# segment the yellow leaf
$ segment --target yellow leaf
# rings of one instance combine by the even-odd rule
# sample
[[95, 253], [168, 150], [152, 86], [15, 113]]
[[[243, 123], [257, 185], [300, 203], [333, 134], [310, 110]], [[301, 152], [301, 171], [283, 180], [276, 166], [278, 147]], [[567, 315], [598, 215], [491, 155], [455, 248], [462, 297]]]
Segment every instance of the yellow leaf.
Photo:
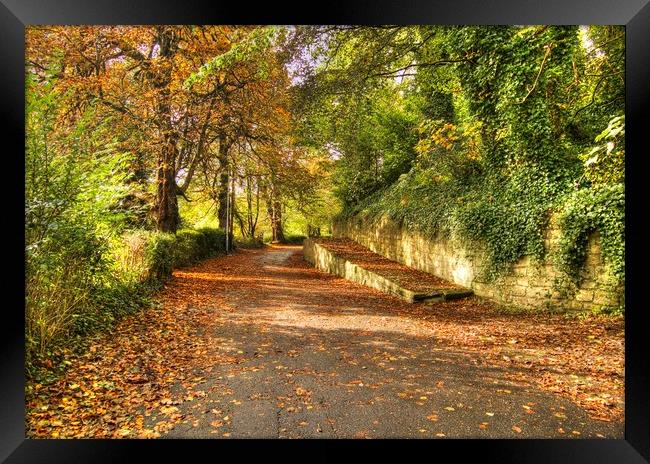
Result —
[[170, 414], [176, 412], [178, 412], [178, 408], [174, 406], [164, 406], [160, 408], [160, 411], [164, 414]]

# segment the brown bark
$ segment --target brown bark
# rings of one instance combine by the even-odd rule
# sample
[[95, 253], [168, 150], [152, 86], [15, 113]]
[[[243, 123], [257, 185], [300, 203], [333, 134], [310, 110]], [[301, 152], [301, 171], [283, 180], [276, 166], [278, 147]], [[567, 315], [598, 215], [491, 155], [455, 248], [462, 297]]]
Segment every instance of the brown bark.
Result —
[[267, 189], [268, 194], [267, 199], [267, 215], [271, 226], [272, 236], [272, 242], [284, 242], [285, 240], [282, 225], [282, 206], [280, 200], [279, 194], [275, 186], [271, 183], [270, 189]]
[[276, 200], [273, 204], [274, 215], [272, 225], [273, 241], [280, 242], [285, 242], [285, 239], [282, 226], [282, 211], [280, 202]]
[[[242, 236], [245, 238], [254, 238], [258, 222], [260, 206], [260, 188], [258, 183], [253, 184], [251, 175], [246, 175], [244, 187], [246, 195], [246, 216], [245, 221], [242, 214], [235, 208], [233, 211], [238, 222]], [[255, 192], [253, 191], [255, 187]]]
[[159, 117], [158, 124], [162, 134], [162, 146], [157, 159], [157, 191], [155, 208], [157, 229], [162, 232], [175, 233], [180, 222], [178, 209], [176, 177], [176, 162], [178, 155], [177, 139], [172, 122], [170, 89], [171, 77], [171, 60], [177, 49], [176, 39], [172, 29], [162, 27], [158, 29], [159, 35], [158, 40], [160, 47], [160, 55], [162, 62], [161, 71], [153, 79], [154, 86], [159, 92], [157, 111]]
[[259, 184], [256, 183], [255, 206], [255, 214], [253, 214], [253, 206], [252, 189], [250, 183], [250, 175], [247, 180], [247, 184], [248, 218], [249, 229], [251, 238], [255, 236], [256, 228], [258, 220], [259, 214], [259, 197], [260, 193]]
[[229, 144], [225, 137], [221, 137], [219, 145], [218, 159], [220, 166], [219, 182], [218, 205], [218, 212], [219, 228], [225, 230], [227, 222], [227, 212], [228, 188], [230, 179], [229, 172], [229, 163], [228, 158]]
[[234, 248], [234, 232], [235, 204], [235, 178], [234, 174], [231, 178], [230, 200], [230, 204], [229, 213], [230, 213], [229, 222], [228, 233], [230, 237], [229, 243], [231, 244], [231, 248]]
[[175, 233], [180, 222], [176, 188], [174, 163], [177, 150], [176, 143], [171, 136], [171, 140], [167, 140], [160, 153], [158, 159], [157, 182], [156, 209], [156, 220], [157, 230], [162, 232]]

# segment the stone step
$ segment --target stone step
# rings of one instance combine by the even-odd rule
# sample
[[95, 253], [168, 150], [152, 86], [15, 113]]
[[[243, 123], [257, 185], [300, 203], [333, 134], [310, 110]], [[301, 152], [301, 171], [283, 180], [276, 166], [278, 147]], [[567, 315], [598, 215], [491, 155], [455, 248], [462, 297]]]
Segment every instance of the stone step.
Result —
[[305, 239], [303, 249], [304, 259], [321, 270], [399, 297], [409, 302], [432, 302], [463, 298], [473, 295], [473, 291], [444, 280], [436, 276], [413, 269], [379, 255], [349, 239], [320, 239]]

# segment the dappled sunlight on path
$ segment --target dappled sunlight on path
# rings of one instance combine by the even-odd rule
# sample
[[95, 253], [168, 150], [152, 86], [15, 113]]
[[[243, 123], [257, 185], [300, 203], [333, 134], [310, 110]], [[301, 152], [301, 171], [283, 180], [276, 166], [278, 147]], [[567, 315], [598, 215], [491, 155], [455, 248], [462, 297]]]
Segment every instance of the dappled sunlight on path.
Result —
[[121, 321], [114, 333], [98, 337], [70, 368], [66, 379], [52, 391], [49, 405], [59, 426], [40, 426], [37, 412], [28, 417], [30, 436], [111, 437], [268, 437], [486, 437], [623, 437], [623, 321], [618, 319], [569, 320], [562, 316], [505, 313], [476, 298], [435, 303], [408, 303], [400, 299], [314, 269], [302, 259], [301, 246], [271, 246], [264, 249], [241, 249], [230, 255], [213, 258], [191, 268], [177, 270], [159, 294], [160, 305]]
[[[566, 321], [560, 317], [504, 314], [475, 299], [434, 304], [410, 304], [383, 293], [312, 269], [302, 258], [300, 246], [274, 246], [264, 250], [240, 250], [234, 257], [220, 258], [188, 271], [178, 271], [173, 284], [201, 290], [191, 305], [218, 304], [214, 311], [216, 325], [213, 333], [220, 339], [219, 350], [239, 356], [236, 370], [224, 368], [220, 386], [239, 399], [261, 393], [277, 403], [272, 407], [278, 415], [303, 413], [306, 424], [315, 407], [291, 390], [295, 378], [302, 373], [301, 386], [320, 398], [320, 422], [331, 420], [330, 436], [484, 436], [617, 436], [621, 433], [614, 412], [623, 406], [604, 389], [598, 394], [594, 373], [609, 368], [605, 373], [622, 381], [616, 356], [621, 355], [619, 326], [615, 321], [610, 332], [602, 331], [603, 341], [615, 349], [607, 355], [601, 345], [591, 367], [584, 364], [585, 350], [572, 358], [570, 353], [554, 353], [554, 348], [580, 341], [580, 333], [567, 339]], [[265, 432], [244, 432], [227, 420], [214, 430], [200, 422], [195, 426], [177, 429], [172, 434], [244, 436], [322, 436], [327, 433], [320, 423], [321, 433], [269, 424]], [[580, 378], [580, 386], [600, 403], [590, 413], [612, 423], [591, 421], [578, 407], [540, 389], [546, 383], [550, 389], [578, 400], [573, 375]], [[235, 387], [249, 363], [253, 372], [268, 371], [269, 363], [276, 369], [258, 384]], [[359, 404], [356, 419], [342, 413], [345, 401], [353, 411], [355, 401], [345, 395], [365, 397], [358, 385], [377, 391]], [[491, 404], [501, 396], [502, 402], [490, 408], [501, 410], [501, 423], [496, 425], [480, 404]], [[369, 418], [390, 415], [393, 426]], [[572, 409], [573, 422], [568, 418], [566, 410]], [[446, 425], [438, 418], [450, 415]], [[224, 415], [237, 415], [236, 408]], [[366, 426], [354, 431], [360, 421]], [[597, 329], [596, 323], [584, 330]]]

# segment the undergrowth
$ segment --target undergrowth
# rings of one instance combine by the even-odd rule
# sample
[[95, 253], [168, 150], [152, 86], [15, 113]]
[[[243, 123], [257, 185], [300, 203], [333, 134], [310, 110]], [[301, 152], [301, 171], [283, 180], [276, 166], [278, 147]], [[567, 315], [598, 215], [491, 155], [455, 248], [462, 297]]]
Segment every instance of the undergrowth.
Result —
[[66, 368], [69, 354], [83, 350], [87, 345], [88, 337], [99, 332], [110, 330], [119, 319], [154, 304], [153, 294], [171, 275], [174, 268], [189, 265], [223, 252], [225, 248], [225, 233], [218, 229], [179, 230], [176, 235], [142, 230], [129, 231], [102, 242], [81, 226], [71, 231], [62, 231], [61, 235], [47, 247], [42, 246], [28, 254], [26, 289], [26, 372], [28, 377], [43, 383], [55, 380]]

